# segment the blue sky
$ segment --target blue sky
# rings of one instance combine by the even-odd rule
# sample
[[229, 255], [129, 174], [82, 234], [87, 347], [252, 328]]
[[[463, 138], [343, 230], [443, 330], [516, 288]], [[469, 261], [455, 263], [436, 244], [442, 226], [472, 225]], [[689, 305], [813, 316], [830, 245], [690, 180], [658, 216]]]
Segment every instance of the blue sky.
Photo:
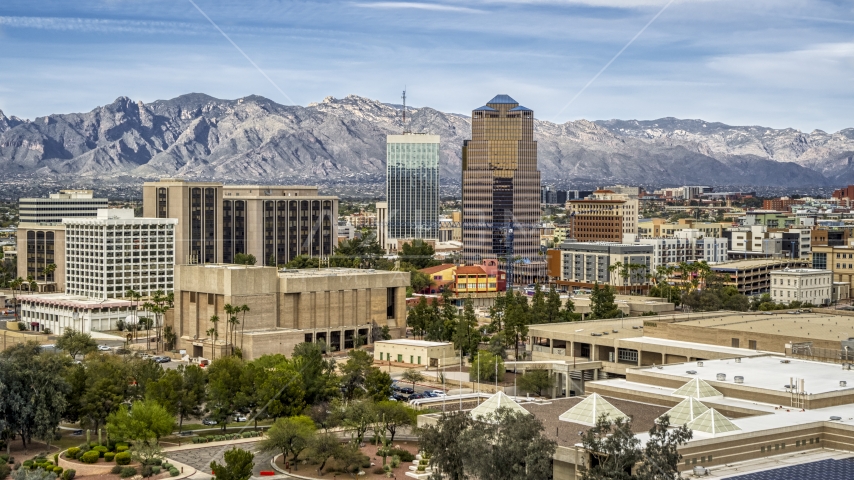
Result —
[[[307, 104], [331, 96], [354, 94], [396, 103], [405, 84], [412, 104], [467, 114], [497, 93], [508, 93], [545, 120], [695, 118], [734, 124], [832, 131], [854, 126], [854, 0], [672, 0], [599, 0], [285, 1], [237, 1], [193, 0], [278, 87], [273, 86], [188, 0], [59, 0], [3, 0], [0, 4], [0, 111], [27, 119], [52, 113], [86, 111], [122, 96], [146, 102], [199, 91], [224, 99], [258, 94], [284, 104]], [[581, 89], [658, 13], [657, 19], [579, 96]]]

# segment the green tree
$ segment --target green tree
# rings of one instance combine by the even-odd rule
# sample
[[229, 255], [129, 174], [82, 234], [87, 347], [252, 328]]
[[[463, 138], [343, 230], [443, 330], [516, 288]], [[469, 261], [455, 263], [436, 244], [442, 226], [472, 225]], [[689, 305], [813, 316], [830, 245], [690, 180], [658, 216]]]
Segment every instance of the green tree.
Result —
[[339, 380], [335, 372], [335, 364], [333, 360], [324, 358], [321, 350], [321, 346], [317, 344], [304, 342], [297, 345], [294, 349], [292, 356], [292, 361], [295, 369], [301, 374], [306, 404], [311, 405], [333, 398], [337, 394]]
[[537, 396], [542, 396], [544, 391], [547, 391], [554, 387], [554, 380], [547, 369], [538, 368], [536, 369], [529, 370], [517, 378], [517, 386], [523, 391], [531, 393]]
[[551, 478], [553, 472], [552, 458], [556, 449], [556, 443], [543, 435], [544, 427], [541, 421], [533, 415], [501, 408], [481, 421], [473, 422], [468, 430], [463, 432], [458, 442], [465, 455], [464, 468], [470, 478], [488, 478], [498, 480], [534, 480]]
[[420, 446], [430, 457], [430, 467], [438, 474], [450, 480], [463, 480], [467, 478], [465, 467], [469, 459], [469, 454], [461, 443], [464, 433], [471, 428], [474, 422], [467, 412], [456, 412], [447, 414], [443, 413], [436, 425], [427, 425], [422, 429], [420, 437]]
[[523, 338], [527, 336], [528, 332], [528, 326], [531, 322], [531, 312], [527, 297], [517, 291], [512, 297], [508, 297], [505, 309], [504, 328], [503, 334], [508, 345], [512, 343], [514, 350], [514, 359], [519, 359], [519, 344]]
[[234, 257], [234, 264], [245, 265], [254, 265], [258, 262], [255, 256], [251, 254], [237, 253]]
[[319, 464], [317, 471], [320, 475], [328, 460], [339, 455], [343, 448], [341, 442], [335, 433], [324, 433], [316, 435], [310, 444], [309, 449], [309, 458], [315, 463]]
[[377, 410], [373, 401], [367, 400], [352, 401], [346, 406], [344, 414], [344, 425], [353, 429], [355, 436], [356, 445], [362, 443], [365, 433], [371, 425], [377, 421]]
[[560, 296], [553, 284], [549, 290], [544, 305], [544, 313], [543, 318], [535, 318], [535, 321], [539, 323], [554, 323], [562, 321], [561, 313], [562, 305]]
[[166, 370], [161, 378], [147, 386], [146, 398], [157, 402], [165, 408], [173, 415], [178, 417], [179, 423], [179, 431], [181, 431], [184, 419], [188, 417], [199, 417], [202, 413], [201, 409], [206, 397], [206, 372], [196, 365], [180, 365], [175, 369]]
[[242, 402], [245, 397], [237, 394], [245, 390], [245, 363], [240, 359], [233, 356], [228, 356], [213, 361], [208, 368], [208, 389], [206, 406], [210, 413], [212, 418], [218, 421], [224, 431], [231, 416], [236, 411], [243, 406]]
[[343, 394], [345, 400], [349, 401], [356, 397], [364, 390], [366, 377], [372, 367], [373, 359], [368, 353], [361, 350], [351, 350], [348, 354], [348, 359], [346, 363], [341, 366]]
[[286, 268], [293, 269], [313, 269], [320, 268], [320, 262], [318, 257], [313, 257], [306, 255], [300, 255], [295, 257], [285, 265]]
[[448, 342], [453, 340], [457, 325], [458, 309], [454, 303], [453, 298], [449, 289], [445, 289], [442, 293], [442, 302], [440, 314], [441, 325], [442, 327], [440, 337], [435, 341], [443, 341]]
[[392, 394], [392, 381], [390, 375], [376, 367], [370, 367], [365, 378], [364, 387], [366, 396], [376, 402], [388, 399]]
[[430, 276], [416, 269], [412, 269], [410, 272], [410, 287], [413, 293], [419, 293], [427, 289], [432, 286], [434, 282]]
[[488, 351], [480, 350], [471, 361], [471, 367], [469, 373], [469, 381], [490, 382], [503, 381], [505, 370], [504, 363], [501, 357], [494, 354]]
[[252, 475], [252, 470], [254, 466], [254, 454], [248, 451], [236, 448], [232, 448], [224, 453], [224, 458], [225, 464], [220, 464], [214, 461], [210, 462], [210, 467], [213, 472], [216, 480], [248, 480]]
[[97, 343], [92, 338], [89, 334], [78, 332], [68, 327], [56, 341], [56, 347], [68, 353], [73, 360], [78, 354], [87, 354], [96, 351], [97, 347]]
[[314, 423], [311, 418], [303, 415], [286, 418], [281, 418], [276, 421], [267, 432], [265, 440], [260, 443], [260, 447], [262, 451], [282, 452], [283, 458], [287, 459], [289, 453], [292, 455], [294, 469], [297, 470], [299, 455], [308, 448], [313, 441], [316, 434], [316, 428]]
[[534, 294], [531, 300], [531, 324], [550, 323], [547, 319], [546, 304], [546, 297], [540, 285], [536, 283], [534, 290]]
[[408, 311], [407, 318], [407, 326], [412, 329], [413, 335], [417, 337], [423, 337], [426, 331], [427, 324], [427, 320], [429, 313], [429, 308], [426, 297], [422, 296], [417, 304]]
[[412, 384], [413, 391], [415, 388], [415, 383], [424, 381], [424, 377], [422, 373], [417, 370], [411, 368], [406, 370], [405, 370], [402, 376], [403, 380]]
[[25, 449], [33, 437], [47, 442], [49, 448], [64, 412], [69, 405], [67, 398], [72, 389], [62, 373], [70, 366], [67, 356], [43, 352], [39, 345], [33, 341], [13, 346], [0, 353], [0, 433], [5, 441], [8, 454], [12, 435], [19, 436]]
[[615, 302], [615, 296], [613, 288], [607, 285], [599, 285], [598, 282], [594, 286], [590, 297], [591, 305], [591, 311], [589, 319], [605, 319], [618, 317], [621, 313]]
[[401, 247], [401, 259], [406, 262], [412, 265], [417, 269], [423, 269], [441, 264], [434, 259], [435, 251], [432, 245], [420, 239], [416, 239], [410, 242], [403, 243]]
[[557, 322], [566, 322], [577, 321], [581, 319], [582, 315], [575, 312], [575, 307], [574, 303], [571, 298], [567, 298], [564, 308], [560, 312]]
[[380, 331], [380, 339], [383, 340], [391, 340], [392, 338], [388, 325], [383, 325]]
[[110, 414], [117, 410], [124, 401], [130, 398], [130, 385], [133, 381], [130, 371], [130, 365], [117, 356], [113, 355], [91, 355], [87, 358], [85, 368], [74, 369], [82, 378], [82, 386], [79, 381], [71, 395], [79, 405], [79, 418], [86, 425], [96, 430], [102, 427]]
[[270, 368], [257, 368], [252, 362], [247, 366], [246, 373], [253, 371], [257, 373], [252, 381], [244, 381], [244, 392], [247, 387], [257, 386], [257, 398], [247, 394], [247, 401], [241, 403], [245, 404], [266, 405], [266, 414], [275, 419], [280, 417], [298, 415], [305, 407], [305, 392], [302, 381], [303, 378], [292, 362], [287, 359], [283, 359]]
[[426, 310], [425, 323], [425, 333], [424, 338], [429, 341], [441, 341], [444, 335], [445, 329], [441, 313], [437, 299], [434, 297], [430, 303], [430, 307]]
[[152, 446], [158, 443], [159, 439], [172, 433], [175, 423], [174, 415], [156, 401], [136, 401], [130, 410], [126, 405], [121, 405], [118, 410], [110, 414], [107, 419], [107, 430], [111, 437], [117, 440], [123, 440]]
[[468, 297], [464, 303], [463, 313], [460, 317], [454, 331], [453, 341], [455, 349], [460, 350], [463, 355], [467, 355], [473, 357], [481, 340], [481, 334], [478, 326], [478, 322], [475, 314], [472, 300]]
[[395, 401], [383, 400], [375, 404], [377, 418], [381, 423], [383, 428], [390, 436], [390, 441], [393, 442], [397, 431], [400, 427], [414, 426], [416, 423], [416, 411], [408, 406], [404, 403]]

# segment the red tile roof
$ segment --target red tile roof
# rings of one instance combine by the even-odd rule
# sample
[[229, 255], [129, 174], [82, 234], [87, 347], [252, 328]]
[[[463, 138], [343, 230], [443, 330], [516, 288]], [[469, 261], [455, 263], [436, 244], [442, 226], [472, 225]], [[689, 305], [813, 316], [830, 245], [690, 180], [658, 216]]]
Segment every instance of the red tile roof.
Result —
[[456, 269], [456, 275], [465, 274], [479, 274], [486, 275], [486, 272], [479, 266], [461, 266]]
[[454, 264], [441, 264], [436, 266], [424, 268], [419, 270], [421, 272], [429, 275], [430, 274], [437, 273], [446, 270], [455, 266]]

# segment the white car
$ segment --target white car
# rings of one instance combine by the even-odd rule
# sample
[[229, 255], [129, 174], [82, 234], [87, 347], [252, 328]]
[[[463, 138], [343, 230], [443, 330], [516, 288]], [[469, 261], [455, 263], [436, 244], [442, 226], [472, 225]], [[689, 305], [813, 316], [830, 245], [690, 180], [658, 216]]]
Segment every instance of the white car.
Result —
[[235, 415], [234, 417], [234, 421], [239, 422], [244, 422], [248, 421], [248, 418], [246, 416], [242, 415]]
[[440, 390], [433, 390], [428, 393], [440, 398], [442, 397], [446, 397], [447, 395], [444, 391]]
[[110, 351], [111, 349], [111, 348], [105, 345], [98, 345], [97, 347], [98, 351]]

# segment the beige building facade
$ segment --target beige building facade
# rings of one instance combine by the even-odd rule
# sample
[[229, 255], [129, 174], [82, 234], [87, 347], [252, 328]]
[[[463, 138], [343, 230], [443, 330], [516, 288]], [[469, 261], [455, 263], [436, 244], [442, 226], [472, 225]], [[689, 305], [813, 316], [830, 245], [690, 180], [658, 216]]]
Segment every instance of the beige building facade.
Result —
[[439, 368], [460, 364], [459, 352], [455, 350], [452, 343], [446, 342], [438, 342], [410, 339], [398, 339], [394, 340], [377, 341], [374, 345], [374, 358], [377, 363], [416, 365], [429, 368]]
[[[278, 270], [272, 267], [215, 264], [211, 265], [176, 265], [176, 281], [174, 327], [179, 339], [178, 346], [192, 356], [210, 358], [215, 351], [216, 357], [235, 348], [242, 348], [245, 359], [257, 358], [265, 354], [290, 354], [296, 345], [303, 342], [324, 343], [331, 352], [351, 348], [358, 342], [370, 342], [383, 326], [388, 326], [393, 337], [399, 337], [406, 322], [405, 292], [410, 280], [408, 273], [339, 268], [294, 270]], [[225, 329], [227, 321], [223, 308], [227, 303], [235, 306], [248, 305], [250, 311], [239, 315], [239, 333], [227, 336]], [[222, 320], [215, 323], [209, 321], [215, 314]]]
[[[18, 224], [17, 237], [17, 268], [18, 276], [25, 279], [32, 276], [39, 285], [39, 291], [56, 292], [64, 291], [66, 282], [65, 241], [66, 227], [61, 223], [22, 223]], [[46, 275], [44, 271], [51, 264], [56, 265], [56, 269]], [[28, 284], [25, 288], [29, 288]]]

